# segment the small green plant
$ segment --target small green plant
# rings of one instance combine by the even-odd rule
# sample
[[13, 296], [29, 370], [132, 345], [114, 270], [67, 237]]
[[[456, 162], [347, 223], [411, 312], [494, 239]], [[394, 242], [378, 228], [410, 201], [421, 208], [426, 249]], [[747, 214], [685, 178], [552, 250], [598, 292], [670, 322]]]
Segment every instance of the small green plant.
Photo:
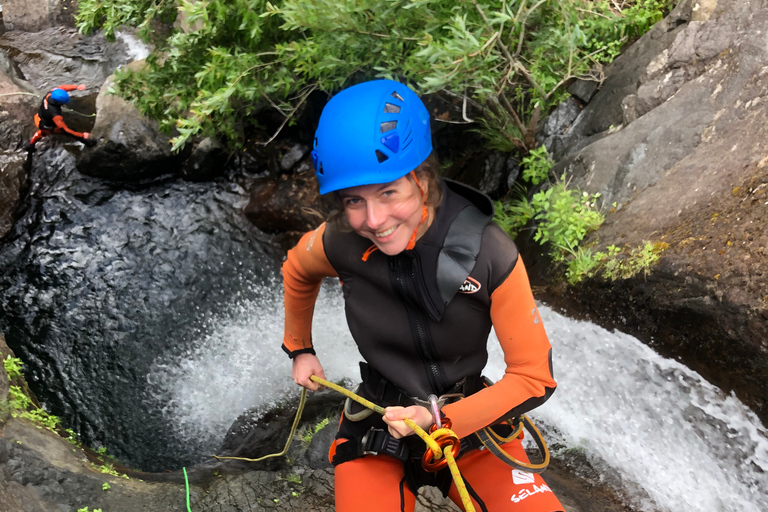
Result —
[[11, 380], [21, 377], [22, 373], [22, 367], [24, 363], [18, 358], [13, 357], [8, 354], [7, 359], [3, 360], [4, 366], [8, 376], [8, 379]]
[[494, 221], [514, 239], [525, 226], [534, 216], [537, 212], [525, 196], [524, 191], [519, 194], [518, 199], [509, 202], [495, 201], [495, 214]]
[[569, 283], [574, 284], [587, 277], [599, 276], [607, 280], [614, 281], [620, 279], [628, 279], [642, 273], [644, 277], [648, 276], [652, 267], [659, 259], [662, 252], [668, 248], [668, 243], [653, 243], [646, 241], [641, 246], [627, 251], [615, 245], [606, 246], [606, 252], [600, 251], [593, 254], [590, 249], [579, 249], [577, 256], [568, 262], [568, 268], [566, 272]]
[[301, 476], [295, 473], [289, 473], [285, 478], [286, 481], [298, 484], [301, 484], [302, 482]]
[[46, 412], [45, 410], [36, 406], [32, 401], [23, 391], [20, 386], [10, 386], [9, 391], [9, 400], [11, 411], [11, 415], [15, 418], [21, 417], [36, 423], [50, 430], [55, 431], [59, 425], [59, 418]]
[[308, 429], [302, 436], [302, 442], [308, 445], [310, 444], [313, 437], [329, 423], [329, 418], [325, 418], [313, 427], [308, 428]]
[[596, 261], [602, 264], [602, 276], [606, 279], [613, 281], [620, 279], [627, 279], [642, 273], [645, 278], [650, 272], [651, 267], [658, 261], [662, 252], [668, 248], [668, 244], [664, 243], [660, 243], [654, 244], [646, 240], [642, 245], [636, 248], [629, 250], [626, 254], [622, 255], [622, 249], [613, 245], [607, 247], [608, 254], [600, 252], [596, 253], [594, 257]]
[[102, 485], [102, 489], [103, 491], [107, 491], [111, 489], [111, 487], [109, 483], [105, 482]]
[[104, 474], [108, 474], [117, 477], [127, 479], [131, 479], [126, 475], [120, 473], [116, 471], [111, 463], [107, 463], [100, 465], [102, 466], [97, 466], [92, 463], [92, 467], [97, 471]]
[[570, 284], [574, 284], [580, 281], [586, 277], [591, 277], [594, 275], [593, 270], [598, 266], [598, 262], [593, 257], [591, 250], [579, 247], [576, 252], [573, 258], [568, 261], [566, 271], [566, 278]]
[[88, 506], [81, 508], [76, 512], [102, 512], [102, 508], [90, 510]]
[[522, 179], [527, 182], [537, 186], [547, 180], [550, 171], [554, 164], [554, 162], [549, 154], [545, 145], [541, 145], [539, 148], [531, 150], [528, 156], [522, 159], [522, 164], [523, 168]]

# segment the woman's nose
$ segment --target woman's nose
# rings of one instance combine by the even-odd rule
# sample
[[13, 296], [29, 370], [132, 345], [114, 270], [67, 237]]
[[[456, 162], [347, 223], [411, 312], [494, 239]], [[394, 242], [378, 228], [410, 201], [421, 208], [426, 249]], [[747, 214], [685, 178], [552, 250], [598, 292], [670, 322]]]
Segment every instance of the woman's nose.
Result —
[[366, 222], [370, 230], [375, 230], [382, 226], [386, 218], [385, 212], [383, 210], [382, 206], [375, 201], [368, 201], [366, 204]]

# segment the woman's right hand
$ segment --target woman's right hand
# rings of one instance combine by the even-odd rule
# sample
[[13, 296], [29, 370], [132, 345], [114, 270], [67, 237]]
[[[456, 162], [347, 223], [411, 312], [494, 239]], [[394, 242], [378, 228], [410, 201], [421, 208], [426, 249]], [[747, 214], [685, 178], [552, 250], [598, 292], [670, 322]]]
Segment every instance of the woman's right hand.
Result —
[[293, 360], [292, 367], [292, 377], [295, 383], [304, 387], [312, 391], [319, 389], [320, 385], [309, 378], [313, 375], [325, 379], [324, 370], [317, 356], [307, 353], [297, 355]]

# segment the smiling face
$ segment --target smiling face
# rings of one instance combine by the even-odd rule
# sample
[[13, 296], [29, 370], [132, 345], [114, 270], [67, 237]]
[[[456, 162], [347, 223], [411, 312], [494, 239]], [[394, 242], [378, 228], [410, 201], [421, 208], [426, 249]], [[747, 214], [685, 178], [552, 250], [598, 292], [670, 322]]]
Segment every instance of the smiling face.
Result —
[[[339, 195], [349, 225], [358, 234], [371, 240], [381, 252], [390, 256], [398, 254], [406, 249], [414, 230], [419, 229], [417, 237], [422, 235], [429, 225], [429, 220], [421, 225], [423, 197], [416, 183], [408, 175], [389, 183], [358, 186], [340, 190]], [[427, 184], [423, 182], [425, 196]]]

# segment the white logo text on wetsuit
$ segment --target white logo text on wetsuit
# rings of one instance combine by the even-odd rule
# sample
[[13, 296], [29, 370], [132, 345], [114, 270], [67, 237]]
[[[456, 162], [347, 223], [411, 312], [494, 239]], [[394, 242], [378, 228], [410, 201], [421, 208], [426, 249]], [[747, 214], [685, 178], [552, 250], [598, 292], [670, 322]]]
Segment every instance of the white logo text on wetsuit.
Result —
[[471, 277], [467, 277], [462, 285], [459, 289], [459, 293], [469, 294], [476, 293], [481, 288], [481, 284], [478, 281]]
[[534, 484], [535, 478], [533, 474], [517, 470], [512, 470], [513, 482], [517, 485], [533, 484], [532, 489], [529, 488], [523, 489], [511, 496], [511, 501], [517, 503], [533, 495], [544, 492], [552, 492], [550, 488], [545, 484], [542, 484], [541, 486]]

